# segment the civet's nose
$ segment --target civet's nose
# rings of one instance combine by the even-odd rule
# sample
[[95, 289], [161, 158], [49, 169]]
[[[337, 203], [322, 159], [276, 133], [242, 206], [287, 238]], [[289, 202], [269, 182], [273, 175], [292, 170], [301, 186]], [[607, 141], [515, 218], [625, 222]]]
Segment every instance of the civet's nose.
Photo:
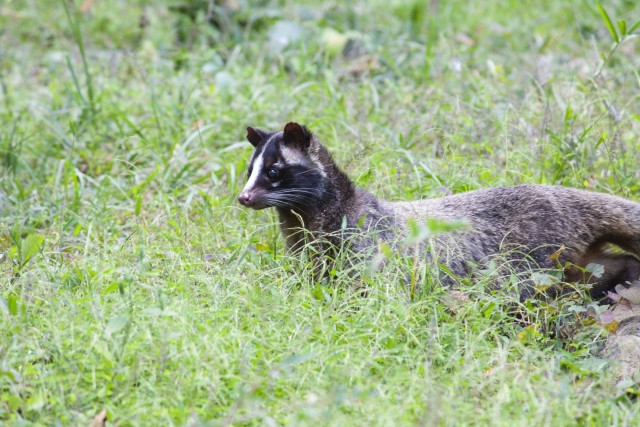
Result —
[[238, 197], [238, 201], [243, 205], [249, 207], [253, 204], [253, 200], [252, 195], [248, 192], [242, 192]]

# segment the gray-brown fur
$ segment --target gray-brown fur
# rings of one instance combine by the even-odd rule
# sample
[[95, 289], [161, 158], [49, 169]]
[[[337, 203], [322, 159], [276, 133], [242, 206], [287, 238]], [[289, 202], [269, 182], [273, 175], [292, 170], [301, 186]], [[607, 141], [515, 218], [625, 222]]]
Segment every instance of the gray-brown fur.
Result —
[[[486, 264], [495, 254], [507, 254], [514, 268], [521, 270], [536, 266], [552, 268], [559, 262], [563, 265], [567, 262], [583, 267], [590, 263], [605, 265], [605, 274], [594, 282], [593, 293], [597, 296], [619, 283], [639, 279], [640, 272], [640, 204], [615, 196], [558, 186], [526, 185], [485, 189], [439, 198], [405, 202], [390, 202], [379, 199], [369, 192], [356, 187], [337, 166], [327, 151], [307, 129], [295, 123], [288, 123], [283, 132], [265, 132], [248, 128], [248, 139], [264, 157], [261, 171], [250, 178], [253, 184], [239, 195], [240, 202], [256, 209], [275, 206], [279, 214], [281, 226], [290, 247], [298, 248], [305, 234], [298, 232], [302, 226], [315, 239], [336, 244], [345, 221], [347, 230], [361, 229], [364, 233], [352, 242], [353, 251], [365, 251], [371, 249], [377, 239], [391, 242], [403, 237], [410, 219], [423, 224], [429, 217], [446, 221], [464, 219], [470, 225], [466, 229], [439, 236], [435, 241], [436, 251], [446, 255], [438, 262], [444, 262], [455, 276], [467, 276], [474, 266]], [[582, 272], [573, 266], [564, 274], [567, 280], [583, 280]], [[279, 182], [261, 178], [274, 166]], [[616, 255], [607, 249], [610, 243], [629, 253]], [[563, 245], [565, 246], [557, 261], [548, 257]], [[529, 287], [523, 291], [522, 298], [529, 297], [532, 291]], [[297, 191], [302, 197], [287, 196]], [[251, 164], [258, 161], [256, 153]]]

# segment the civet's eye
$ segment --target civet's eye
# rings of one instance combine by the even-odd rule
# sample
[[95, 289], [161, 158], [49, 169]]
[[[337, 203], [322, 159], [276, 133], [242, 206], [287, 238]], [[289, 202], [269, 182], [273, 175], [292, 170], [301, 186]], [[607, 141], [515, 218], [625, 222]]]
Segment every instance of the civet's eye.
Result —
[[278, 171], [276, 169], [272, 168], [268, 170], [267, 173], [268, 178], [272, 180], [276, 179], [278, 175]]

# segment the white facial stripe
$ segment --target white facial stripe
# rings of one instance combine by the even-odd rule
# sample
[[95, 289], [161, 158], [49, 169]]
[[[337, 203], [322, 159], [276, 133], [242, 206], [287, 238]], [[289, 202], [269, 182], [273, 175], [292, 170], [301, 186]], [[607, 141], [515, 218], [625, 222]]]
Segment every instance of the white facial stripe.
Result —
[[312, 164], [314, 164], [319, 171], [322, 177], [326, 178], [326, 173], [324, 167], [317, 154], [315, 151], [310, 151], [309, 154]]
[[277, 136], [281, 134], [283, 132], [277, 132], [270, 136], [270, 137], [267, 142], [266, 141], [265, 147], [270, 144], [272, 140], [274, 140]]
[[286, 164], [291, 165], [300, 165], [304, 164], [305, 157], [303, 153], [298, 150], [290, 148], [285, 146], [281, 146], [281, 150], [280, 150]]
[[243, 193], [252, 189], [256, 182], [262, 170], [263, 166], [263, 160], [264, 162], [263, 155], [267, 144], [265, 144], [259, 154], [256, 155], [253, 163], [253, 167], [252, 172], [245, 186], [242, 191]]
[[296, 149], [290, 148], [291, 147], [281, 146], [281, 152], [283, 157], [286, 165], [292, 166], [296, 165], [313, 166], [317, 169], [322, 177], [327, 177], [326, 172], [322, 163], [319, 159], [317, 154], [314, 150], [310, 150], [307, 155]]

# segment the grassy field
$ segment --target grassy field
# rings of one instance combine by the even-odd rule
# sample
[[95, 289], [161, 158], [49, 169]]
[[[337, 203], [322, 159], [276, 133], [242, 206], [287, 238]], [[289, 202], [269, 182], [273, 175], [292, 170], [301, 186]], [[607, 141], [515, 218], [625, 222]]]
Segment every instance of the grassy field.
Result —
[[521, 305], [514, 316], [514, 292], [489, 292], [493, 272], [460, 287], [471, 298], [461, 303], [435, 282], [427, 282], [412, 294], [395, 268], [368, 278], [366, 297], [342, 271], [329, 286], [315, 283], [308, 264], [286, 254], [274, 212], [245, 210], [235, 200], [243, 184], [251, 148], [244, 140], [246, 125], [275, 130], [292, 120], [309, 125], [357, 183], [388, 199], [407, 200], [500, 185], [548, 183], [587, 188], [640, 200], [640, 40], [627, 34], [640, 16], [635, 0], [606, 1], [611, 29], [596, 2], [547, 0], [490, 2], [485, 0], [312, 2], [231, 0], [219, 2], [176, 0], [67, 1], [5, 0], [0, 5], [0, 424], [13, 425], [86, 425], [105, 407], [110, 421], [120, 425], [633, 425], [640, 419], [639, 380], [620, 384], [597, 352], [608, 333], [581, 313], [591, 302], [578, 294], [555, 302], [534, 301]]

